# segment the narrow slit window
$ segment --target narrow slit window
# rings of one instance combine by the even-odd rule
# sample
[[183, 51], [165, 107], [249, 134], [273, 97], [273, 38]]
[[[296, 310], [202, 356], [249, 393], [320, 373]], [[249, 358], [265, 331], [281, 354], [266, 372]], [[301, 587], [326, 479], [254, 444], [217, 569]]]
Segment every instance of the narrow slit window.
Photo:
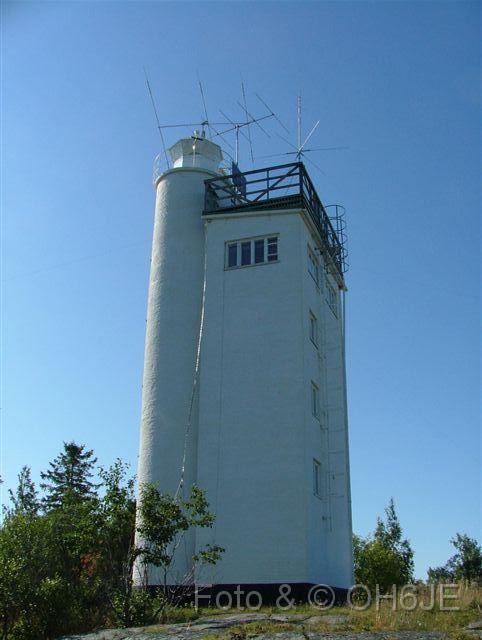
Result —
[[337, 316], [337, 294], [335, 288], [328, 282], [326, 282], [326, 297], [328, 304], [335, 316]]
[[313, 491], [316, 496], [322, 497], [322, 486], [321, 469], [321, 465], [319, 461], [313, 458]]
[[308, 270], [310, 274], [314, 280], [317, 285], [319, 285], [319, 263], [312, 250], [308, 246]]
[[318, 325], [316, 316], [310, 311], [309, 317], [310, 333], [310, 339], [317, 348], [318, 346]]
[[317, 385], [313, 382], [311, 384], [311, 405], [312, 415], [316, 418], [320, 417], [319, 416], [319, 389]]

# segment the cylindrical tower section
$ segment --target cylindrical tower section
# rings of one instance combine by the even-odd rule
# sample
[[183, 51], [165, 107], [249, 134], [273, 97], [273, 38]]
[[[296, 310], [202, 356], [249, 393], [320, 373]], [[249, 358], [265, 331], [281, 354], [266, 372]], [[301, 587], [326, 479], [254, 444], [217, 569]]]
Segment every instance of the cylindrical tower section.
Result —
[[[148, 298], [138, 476], [139, 488], [145, 483], [155, 484], [164, 493], [175, 494], [179, 486], [183, 461], [185, 458], [184, 494], [188, 493], [191, 486], [196, 480], [197, 436], [198, 427], [197, 398], [194, 405], [188, 438], [186, 434], [195, 372], [196, 352], [199, 338], [204, 272], [204, 232], [202, 218], [205, 197], [204, 180], [215, 175], [222, 157], [220, 146], [194, 134], [194, 137], [178, 141], [170, 150], [173, 168], [155, 177], [156, 203]], [[190, 571], [190, 561], [194, 552], [194, 538], [192, 533], [179, 548], [169, 582], [176, 583]], [[148, 573], [147, 584], [161, 584], [162, 580], [153, 567]], [[135, 582], [143, 582], [139, 572], [135, 570]]]

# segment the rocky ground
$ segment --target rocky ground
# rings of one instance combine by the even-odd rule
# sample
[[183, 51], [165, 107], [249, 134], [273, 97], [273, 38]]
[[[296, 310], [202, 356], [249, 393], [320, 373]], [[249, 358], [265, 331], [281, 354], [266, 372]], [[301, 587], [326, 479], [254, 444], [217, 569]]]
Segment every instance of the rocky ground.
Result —
[[[102, 630], [88, 634], [64, 637], [62, 640], [216, 640], [217, 636], [230, 636], [230, 640], [246, 640], [254, 637], [258, 640], [340, 640], [341, 634], [344, 640], [441, 640], [449, 636], [441, 632], [399, 631], [385, 631], [351, 632], [346, 630], [347, 616], [341, 615], [333, 615], [313, 616], [301, 614], [282, 615], [257, 613], [218, 615], [212, 618], [202, 617], [189, 623], [157, 625], [127, 629], [116, 629]], [[461, 631], [464, 638], [482, 640], [482, 620], [469, 625]], [[319, 631], [321, 625], [327, 630]]]

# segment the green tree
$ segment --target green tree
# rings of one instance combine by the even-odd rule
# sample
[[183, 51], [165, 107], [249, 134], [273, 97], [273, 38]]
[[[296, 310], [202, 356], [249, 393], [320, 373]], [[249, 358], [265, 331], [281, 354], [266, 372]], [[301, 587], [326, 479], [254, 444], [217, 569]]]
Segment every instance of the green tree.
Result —
[[375, 530], [371, 537], [364, 538], [355, 535], [353, 541], [355, 579], [358, 584], [364, 584], [373, 591], [378, 583], [381, 593], [389, 590], [392, 585], [401, 585], [409, 583], [413, 580], [413, 551], [408, 540], [403, 538], [403, 533], [392, 498], [385, 510], [385, 520], [378, 518]]
[[45, 588], [49, 580], [53, 579], [58, 571], [60, 558], [59, 554], [57, 533], [48, 517], [14, 512], [7, 514], [0, 530], [0, 618], [3, 628], [3, 637], [18, 637], [26, 640], [42, 638], [63, 629], [63, 624], [70, 621], [66, 611], [70, 608], [71, 598], [66, 585], [55, 606], [53, 601], [47, 598]]
[[136, 505], [134, 490], [134, 478], [127, 478], [128, 466], [119, 459], [109, 468], [100, 470], [99, 474], [103, 482], [104, 496], [100, 502], [102, 551], [101, 555], [100, 572], [109, 606], [121, 622], [126, 625], [145, 622], [149, 611], [148, 602], [145, 593], [134, 593], [132, 576], [134, 563], [137, 556], [134, 544]]
[[93, 457], [93, 450], [85, 450], [85, 445], [79, 445], [72, 441], [64, 444], [64, 449], [54, 461], [50, 463], [50, 470], [41, 473], [41, 477], [45, 482], [40, 484], [45, 493], [43, 504], [45, 510], [61, 508], [73, 503], [93, 499], [98, 486], [91, 481], [97, 459]]
[[385, 510], [385, 521], [379, 518], [377, 520], [377, 525], [374, 534], [374, 540], [380, 543], [383, 547], [392, 551], [399, 560], [401, 573], [400, 580], [398, 584], [409, 583], [413, 578], [414, 561], [413, 560], [414, 553], [408, 540], [403, 538], [402, 529], [396, 512], [393, 498], [391, 498], [388, 505]]
[[188, 530], [195, 528], [211, 528], [215, 521], [215, 515], [209, 511], [209, 505], [204, 492], [194, 485], [188, 498], [184, 500], [162, 493], [154, 485], [145, 485], [140, 491], [139, 522], [136, 530], [139, 538], [138, 545], [135, 550], [136, 568], [146, 573], [148, 567], [157, 567], [163, 577], [163, 584], [158, 593], [159, 605], [155, 613], [163, 620], [168, 607], [179, 603], [192, 586], [196, 569], [206, 564], [215, 565], [219, 560], [225, 549], [217, 545], [207, 545], [191, 558], [192, 570], [188, 575], [182, 576], [173, 574], [173, 565], [177, 551]]
[[451, 539], [451, 543], [454, 547], [456, 552], [448, 561], [444, 566], [428, 570], [428, 577], [430, 582], [436, 582], [465, 580], [469, 582], [475, 582], [482, 585], [482, 551], [481, 547], [476, 540], [465, 534], [456, 533], [455, 537]]
[[[164, 574], [166, 587], [176, 551], [187, 531], [195, 527], [212, 527], [214, 520], [203, 492], [194, 486], [187, 500], [161, 494], [154, 486], [143, 487], [139, 508], [140, 519], [137, 531], [140, 542], [135, 543], [136, 523], [136, 503], [134, 495], [134, 479], [128, 477], [126, 465], [118, 460], [108, 469], [99, 471], [101, 486], [92, 482], [95, 460], [92, 452], [70, 442], [43, 476], [47, 493], [42, 509], [37, 509], [38, 500], [28, 468], [21, 469], [17, 491], [11, 493], [13, 508], [8, 509], [0, 526], [0, 636], [4, 639], [41, 640], [69, 633], [78, 633], [111, 623], [114, 618], [126, 626], [153, 621], [164, 615], [169, 605], [176, 605], [185, 593], [183, 589], [161, 589], [157, 598], [152, 598], [146, 589], [134, 589], [133, 572], [136, 559], [143, 575], [148, 565], [158, 567]], [[223, 550], [219, 547], [208, 545], [191, 559], [195, 566], [217, 562]], [[184, 587], [183, 579], [192, 580], [192, 574], [183, 577], [179, 586]]]
[[31, 478], [31, 469], [27, 466], [23, 466], [18, 476], [18, 484], [14, 493], [10, 488], [9, 491], [10, 499], [13, 504], [12, 512], [16, 513], [21, 513], [27, 515], [34, 515], [38, 512], [40, 505], [36, 488]]

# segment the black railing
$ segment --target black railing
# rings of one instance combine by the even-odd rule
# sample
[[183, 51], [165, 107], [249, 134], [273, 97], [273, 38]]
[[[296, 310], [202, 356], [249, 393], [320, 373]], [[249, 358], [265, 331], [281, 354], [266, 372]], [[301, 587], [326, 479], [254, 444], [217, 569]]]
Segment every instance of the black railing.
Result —
[[298, 162], [209, 179], [205, 181], [205, 214], [212, 214], [243, 210], [302, 208], [306, 210], [318, 231], [325, 248], [340, 272], [344, 273], [346, 269], [345, 257], [346, 252], [335, 231], [324, 207], [303, 164]]

